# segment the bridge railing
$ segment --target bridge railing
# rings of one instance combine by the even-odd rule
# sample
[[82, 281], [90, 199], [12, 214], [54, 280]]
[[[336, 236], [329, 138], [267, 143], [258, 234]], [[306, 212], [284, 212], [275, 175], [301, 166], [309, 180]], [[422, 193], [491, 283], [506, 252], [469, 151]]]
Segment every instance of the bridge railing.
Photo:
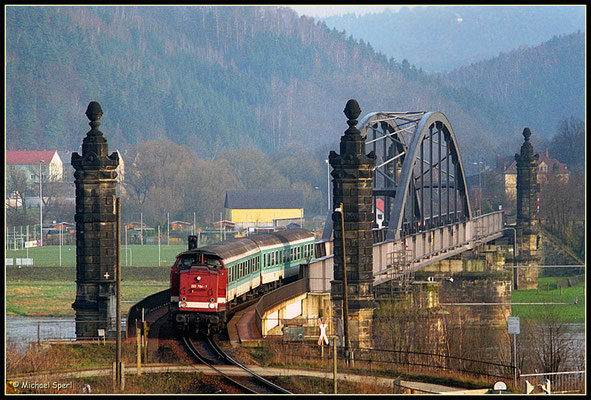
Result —
[[263, 332], [263, 328], [265, 325], [267, 311], [274, 307], [287, 301], [288, 300], [308, 292], [309, 288], [308, 279], [300, 279], [296, 281], [279, 288], [262, 296], [255, 306], [255, 323], [259, 332]]
[[551, 393], [549, 394], [567, 394], [584, 393], [586, 380], [586, 371], [568, 371], [566, 372], [543, 373], [527, 374], [521, 374], [519, 378], [519, 386], [528, 394], [526, 391], [526, 381], [538, 394], [541, 390], [539, 388], [543, 387]]
[[433, 262], [470, 249], [481, 243], [502, 235], [503, 219], [503, 211], [498, 211], [479, 216], [467, 221], [460, 222], [422, 231], [405, 237], [397, 241], [376, 243], [373, 248], [374, 276], [377, 277], [389, 271], [401, 267], [389, 264], [391, 259], [390, 254], [403, 252], [409, 254], [406, 258], [406, 267], [415, 269], [428, 262]]
[[167, 306], [170, 304], [170, 289], [165, 289], [165, 290], [155, 293], [145, 298], [131, 307], [128, 313], [127, 320], [127, 337], [131, 337], [135, 336], [135, 321], [142, 319], [142, 309], [145, 316], [148, 314], [159, 308]]

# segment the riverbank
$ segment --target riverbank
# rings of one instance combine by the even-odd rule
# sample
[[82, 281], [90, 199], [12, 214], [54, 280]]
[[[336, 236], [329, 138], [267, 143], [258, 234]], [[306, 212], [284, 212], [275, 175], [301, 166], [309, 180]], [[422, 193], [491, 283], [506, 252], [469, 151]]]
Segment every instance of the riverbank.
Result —
[[[535, 320], [544, 320], [547, 316], [549, 308], [552, 307], [553, 314], [560, 316], [563, 322], [572, 323], [585, 323], [585, 282], [584, 278], [575, 280], [571, 277], [540, 277], [538, 284], [538, 289], [526, 290], [514, 290], [511, 294], [511, 303], [555, 303], [556, 305], [551, 304], [537, 305], [512, 305], [512, 315]], [[570, 279], [570, 287], [568, 281]]]

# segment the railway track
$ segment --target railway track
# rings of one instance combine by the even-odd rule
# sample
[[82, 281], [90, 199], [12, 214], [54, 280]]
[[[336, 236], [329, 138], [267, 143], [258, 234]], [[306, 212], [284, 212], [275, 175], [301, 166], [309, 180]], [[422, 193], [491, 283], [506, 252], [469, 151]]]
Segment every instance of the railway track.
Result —
[[[228, 356], [210, 336], [204, 337], [200, 337], [196, 344], [189, 336], [182, 336], [181, 340], [191, 356], [198, 362], [208, 366], [219, 374], [225, 379], [246, 393], [253, 394], [292, 394], [289, 391], [267, 380], [239, 363]], [[249, 375], [249, 385], [240, 382], [226, 374], [218, 366], [231, 365], [242, 369]]]

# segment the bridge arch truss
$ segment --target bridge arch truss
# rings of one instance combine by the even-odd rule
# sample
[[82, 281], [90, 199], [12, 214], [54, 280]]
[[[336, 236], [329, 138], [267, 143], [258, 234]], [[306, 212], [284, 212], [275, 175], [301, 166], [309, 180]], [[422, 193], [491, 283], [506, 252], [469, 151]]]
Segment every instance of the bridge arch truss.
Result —
[[[386, 240], [398, 240], [406, 236], [438, 227], [470, 220], [472, 216], [464, 169], [454, 131], [445, 115], [440, 112], [374, 112], [363, 117], [358, 124], [358, 128], [366, 139], [366, 151], [374, 150], [377, 156], [374, 172], [373, 193], [373, 208], [376, 224], [380, 222], [386, 233]], [[377, 210], [383, 205], [382, 210]]]

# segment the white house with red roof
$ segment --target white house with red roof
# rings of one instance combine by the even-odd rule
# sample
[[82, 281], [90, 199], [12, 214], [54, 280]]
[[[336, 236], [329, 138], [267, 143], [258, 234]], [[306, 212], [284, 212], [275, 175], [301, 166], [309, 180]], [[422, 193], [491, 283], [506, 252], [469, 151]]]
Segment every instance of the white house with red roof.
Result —
[[384, 218], [384, 200], [379, 198], [378, 197], [375, 201], [376, 221], [375, 221], [379, 229], [383, 228]]
[[63, 163], [57, 151], [6, 151], [6, 163], [7, 169], [20, 169], [25, 171], [27, 179], [30, 183], [39, 183], [39, 174], [40, 166], [43, 176], [50, 181], [61, 181], [63, 178]]

